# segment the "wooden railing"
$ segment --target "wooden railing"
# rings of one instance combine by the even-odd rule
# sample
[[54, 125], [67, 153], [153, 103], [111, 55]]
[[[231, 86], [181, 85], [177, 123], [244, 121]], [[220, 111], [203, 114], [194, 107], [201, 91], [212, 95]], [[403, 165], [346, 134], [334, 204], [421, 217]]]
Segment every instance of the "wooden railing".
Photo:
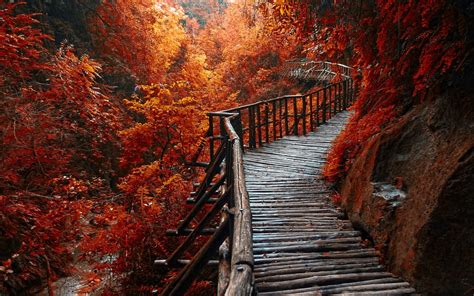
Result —
[[[157, 264], [166, 265], [170, 268], [183, 267], [180, 271], [162, 291], [162, 295], [183, 295], [208, 262], [219, 262], [218, 295], [251, 295], [253, 291], [253, 263], [251, 213], [245, 179], [243, 161], [244, 150], [257, 148], [288, 135], [304, 135], [315, 130], [338, 112], [344, 110], [353, 102], [356, 90], [352, 78], [348, 76], [343, 79], [308, 94], [284, 96], [218, 112], [209, 112], [209, 129], [206, 135], [207, 140], [201, 143], [199, 153], [192, 157], [191, 165], [205, 168], [205, 175], [188, 200], [193, 206], [189, 213], [179, 224], [176, 229], [168, 230], [167, 235], [186, 236], [178, 248], [165, 260], [156, 260]], [[197, 238], [206, 235], [210, 236], [189, 261], [181, 258], [189, 253]], [[207, 149], [209, 153], [207, 157], [201, 152]], [[214, 260], [218, 252], [220, 256], [219, 260]], [[204, 161], [198, 160], [204, 157]]]
[[[225, 113], [236, 113], [241, 118], [242, 132], [242, 140], [243, 148], [257, 148], [288, 135], [305, 135], [309, 132], [315, 131], [318, 125], [325, 123], [329, 119], [336, 113], [347, 108], [352, 102], [356, 91], [352, 78], [348, 78], [338, 82], [332, 83], [313, 92], [302, 95], [288, 95], [241, 106], [223, 111]], [[221, 140], [221, 135], [216, 132], [216, 128], [220, 124], [222, 112], [212, 112], [208, 114], [209, 122], [210, 155], [214, 155], [216, 145], [215, 142]]]
[[312, 61], [304, 59], [296, 60], [287, 61], [282, 69], [281, 74], [286, 77], [303, 80], [311, 80], [321, 82], [322, 84], [326, 83], [330, 83], [333, 79], [339, 76], [345, 79], [351, 78], [353, 72], [353, 68], [347, 66], [342, 64], [334, 63], [323, 61]]

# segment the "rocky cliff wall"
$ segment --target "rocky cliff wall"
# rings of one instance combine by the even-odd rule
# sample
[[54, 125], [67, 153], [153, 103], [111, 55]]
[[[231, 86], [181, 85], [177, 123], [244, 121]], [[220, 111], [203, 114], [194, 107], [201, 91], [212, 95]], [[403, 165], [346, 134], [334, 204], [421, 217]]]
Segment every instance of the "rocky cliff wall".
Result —
[[351, 219], [357, 227], [370, 235], [381, 252], [391, 271], [402, 276], [413, 283], [420, 293], [431, 295], [462, 295], [474, 287], [474, 105], [474, 89], [467, 78], [461, 86], [453, 87], [435, 100], [417, 106], [386, 130], [370, 139], [353, 164], [348, 175], [341, 185], [342, 204]]

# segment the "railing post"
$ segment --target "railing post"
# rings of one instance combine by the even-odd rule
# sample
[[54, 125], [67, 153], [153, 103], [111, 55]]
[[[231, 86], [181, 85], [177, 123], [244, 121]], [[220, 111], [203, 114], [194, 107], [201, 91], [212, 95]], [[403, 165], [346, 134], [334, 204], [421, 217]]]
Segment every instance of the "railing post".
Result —
[[348, 93], [347, 90], [347, 80], [344, 80], [343, 83], [343, 99], [344, 97], [343, 104], [343, 109], [346, 110], [347, 108], [348, 103], [347, 98]]
[[339, 92], [339, 111], [342, 111], [343, 109], [343, 98], [344, 100], [343, 93], [343, 82], [339, 82], [338, 84]]
[[332, 106], [331, 95], [331, 91], [330, 86], [327, 87], [328, 95], [328, 100], [329, 102], [327, 107], [326, 110], [328, 112], [326, 120], [327, 118], [327, 120], [331, 119]]
[[214, 139], [213, 122], [213, 115], [210, 114], [208, 115], [209, 119], [209, 129], [210, 153], [210, 163], [212, 163], [214, 156]]
[[325, 123], [326, 123], [327, 104], [327, 88], [324, 88], [323, 91], [323, 100], [322, 105], [323, 109], [322, 116], [322, 122]]
[[220, 137], [221, 143], [223, 143], [224, 145], [226, 136], [225, 125], [224, 118], [226, 118], [222, 115], [220, 115], [219, 118]]
[[337, 104], [337, 112], [341, 111], [342, 110], [341, 95], [341, 87], [340, 87], [341, 85], [339, 81], [336, 85]]
[[241, 115], [241, 111], [239, 109], [238, 111], [238, 116], [234, 119], [235, 125], [234, 125], [236, 133], [237, 133], [240, 139], [240, 145], [243, 152], [244, 150], [244, 143], [243, 128]]
[[262, 127], [261, 118], [260, 108], [260, 104], [259, 102], [256, 106], [257, 119], [257, 123], [258, 141], [259, 147], [261, 147], [263, 142], [262, 141], [262, 134], [261, 125]]
[[269, 107], [267, 102], [264, 103], [265, 111], [265, 142], [268, 143], [269, 143]]
[[283, 136], [283, 124], [282, 107], [282, 101], [281, 98], [278, 102], [279, 118], [279, 137], [282, 138]]
[[319, 89], [316, 94], [316, 127], [319, 127], [320, 123], [320, 116], [319, 114], [321, 109], [320, 106], [320, 95], [321, 91]]
[[293, 99], [294, 118], [294, 122], [293, 133], [294, 135], [298, 135], [298, 116], [297, 101], [295, 96]]
[[310, 94], [309, 98], [310, 104], [309, 102], [310, 108], [310, 131], [313, 132], [314, 130], [314, 117], [313, 98], [313, 94]]
[[288, 110], [289, 112], [288, 103], [288, 98], [286, 97], [284, 98], [285, 110], [285, 135], [288, 135], [289, 133], [289, 124], [288, 119], [289, 121], [289, 117]]
[[249, 147], [252, 148], [256, 148], [256, 139], [255, 120], [254, 108], [255, 107], [252, 106], [248, 107], [249, 117]]
[[302, 99], [302, 119], [303, 131], [303, 135], [306, 135], [307, 131], [306, 124], [307, 124], [306, 113], [306, 96], [303, 96]]
[[273, 140], [275, 141], [277, 138], [277, 126], [276, 128], [277, 120], [276, 102], [276, 100], [273, 100], [272, 103], [272, 110], [273, 132]]

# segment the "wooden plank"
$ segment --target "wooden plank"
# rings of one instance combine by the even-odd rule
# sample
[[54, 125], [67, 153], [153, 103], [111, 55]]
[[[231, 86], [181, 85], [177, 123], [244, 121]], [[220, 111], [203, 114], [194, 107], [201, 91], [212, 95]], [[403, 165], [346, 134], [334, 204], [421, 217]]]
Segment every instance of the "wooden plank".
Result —
[[307, 286], [316, 284], [320, 286], [323, 285], [339, 283], [347, 281], [358, 281], [368, 279], [374, 279], [388, 277], [393, 276], [387, 272], [365, 272], [363, 273], [357, 273], [341, 274], [321, 276], [313, 276], [308, 278], [289, 280], [284, 280], [277, 282], [267, 282], [257, 285], [259, 291], [273, 291], [281, 289], [288, 289], [301, 288]]

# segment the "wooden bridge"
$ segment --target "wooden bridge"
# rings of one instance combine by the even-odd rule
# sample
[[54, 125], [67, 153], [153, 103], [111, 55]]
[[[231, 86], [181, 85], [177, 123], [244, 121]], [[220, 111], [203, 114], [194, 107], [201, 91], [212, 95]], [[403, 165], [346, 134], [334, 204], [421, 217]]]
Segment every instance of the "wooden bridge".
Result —
[[[205, 175], [188, 200], [193, 206], [189, 213], [176, 229], [167, 231], [169, 235], [185, 236], [182, 243], [169, 258], [155, 262], [179, 270], [163, 291], [161, 295], [183, 295], [207, 264], [216, 263], [218, 272], [218, 295], [394, 295], [409, 295], [416, 292], [407, 283], [386, 272], [373, 248], [364, 246], [359, 232], [354, 230], [351, 224], [331, 201], [331, 192], [320, 178], [321, 170], [332, 142], [344, 126], [349, 115], [347, 108], [353, 101], [357, 90], [350, 76], [338, 80], [310, 94], [280, 97], [219, 112], [209, 113], [209, 130], [191, 164], [205, 168]], [[201, 246], [194, 246], [197, 237], [207, 237], [206, 242]], [[341, 71], [348, 71], [345, 65]]]

